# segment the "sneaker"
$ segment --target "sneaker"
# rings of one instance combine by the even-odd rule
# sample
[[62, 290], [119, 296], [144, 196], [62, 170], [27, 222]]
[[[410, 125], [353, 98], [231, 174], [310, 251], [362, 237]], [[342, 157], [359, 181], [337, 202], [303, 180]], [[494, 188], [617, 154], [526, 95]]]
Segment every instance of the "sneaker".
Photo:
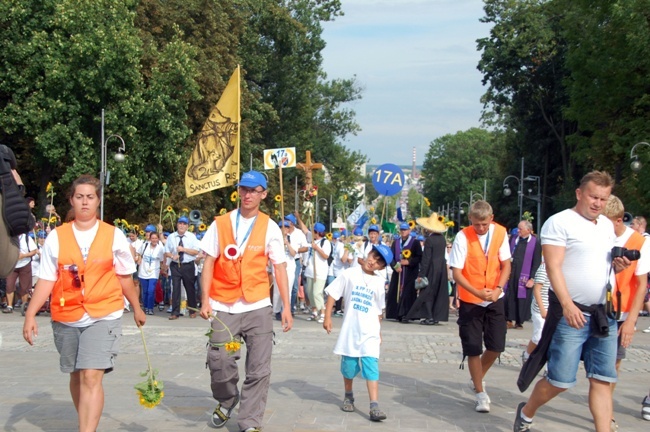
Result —
[[321, 314], [318, 319], [317, 322], [319, 323], [323, 323], [324, 321], [324, 315]]
[[166, 312], [168, 313], [172, 313], [173, 309], [173, 308], [171, 305], [167, 310]]
[[[478, 393], [477, 392], [472, 379], [470, 379], [468, 385], [468, 386], [474, 393]], [[487, 396], [485, 381], [482, 381], [483, 391]], [[488, 395], [488, 399], [487, 402], [490, 403], [492, 403]]]
[[318, 318], [317, 314], [313, 313], [307, 318], [307, 321], [316, 321]]
[[354, 400], [349, 398], [345, 398], [342, 405], [341, 406], [341, 410], [345, 412], [353, 412], [355, 409], [354, 404]]
[[[231, 407], [228, 408], [222, 407], [221, 403], [218, 404], [213, 413], [211, 418], [211, 422], [212, 426], [216, 428], [220, 428], [224, 426], [230, 418], [234, 409], [239, 402], [239, 395], [237, 395]], [[222, 409], [222, 408], [226, 410], [225, 414]]]
[[513, 430], [515, 432], [525, 432], [530, 430], [533, 424], [533, 423], [525, 420], [521, 417], [521, 413], [523, 408], [526, 404], [526, 402], [521, 402], [518, 406], [516, 413], [516, 417], [514, 421]]
[[643, 333], [650, 333], [650, 327], [649, 327], [645, 329], [644, 328]]
[[480, 393], [476, 393], [475, 411], [482, 413], [489, 413], [490, 411], [490, 401], [489, 397], [485, 391]]
[[642, 404], [642, 419], [650, 421], [650, 396], [646, 396], [643, 401]]
[[378, 422], [386, 419], [387, 417], [385, 413], [378, 408], [374, 408], [370, 410], [369, 415], [370, 420], [373, 421]]
[[13, 307], [9, 306], [5, 307], [2, 311], [3, 313], [8, 314], [13, 313]]

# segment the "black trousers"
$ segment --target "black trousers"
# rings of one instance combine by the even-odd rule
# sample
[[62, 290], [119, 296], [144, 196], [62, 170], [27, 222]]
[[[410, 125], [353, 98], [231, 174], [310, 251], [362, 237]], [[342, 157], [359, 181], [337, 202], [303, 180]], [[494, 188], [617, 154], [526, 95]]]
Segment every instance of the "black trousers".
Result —
[[196, 278], [195, 273], [195, 266], [193, 262], [182, 264], [180, 266], [176, 263], [172, 262], [170, 265], [172, 281], [172, 315], [176, 316], [180, 316], [181, 290], [181, 280], [185, 289], [187, 297], [187, 303], [188, 307], [197, 308], [195, 285]]

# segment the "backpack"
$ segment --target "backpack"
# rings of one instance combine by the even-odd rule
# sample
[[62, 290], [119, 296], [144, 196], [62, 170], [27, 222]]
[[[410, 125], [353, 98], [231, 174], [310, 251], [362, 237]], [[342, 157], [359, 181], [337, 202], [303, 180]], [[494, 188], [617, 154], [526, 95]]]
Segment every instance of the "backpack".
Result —
[[9, 236], [14, 237], [28, 232], [35, 226], [35, 220], [25, 199], [15, 180], [11, 170], [16, 168], [17, 163], [14, 153], [9, 147], [0, 144], [0, 192], [3, 197], [3, 205], [0, 210], [5, 223], [7, 232]]
[[[328, 255], [327, 262], [327, 263], [329, 267], [332, 263], [334, 259], [334, 249], [333, 245], [331, 245], [330, 252], [329, 257]], [[323, 238], [320, 245], [321, 249], [323, 247], [324, 243], [326, 240], [327, 239]]]

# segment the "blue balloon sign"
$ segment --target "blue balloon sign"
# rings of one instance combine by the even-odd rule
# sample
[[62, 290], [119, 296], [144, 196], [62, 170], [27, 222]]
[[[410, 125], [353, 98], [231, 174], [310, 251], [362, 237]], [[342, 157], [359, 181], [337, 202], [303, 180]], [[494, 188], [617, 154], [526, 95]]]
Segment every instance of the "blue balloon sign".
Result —
[[405, 176], [401, 168], [394, 164], [384, 164], [380, 166], [373, 172], [372, 179], [373, 186], [380, 195], [391, 196], [397, 194], [402, 190], [405, 183]]

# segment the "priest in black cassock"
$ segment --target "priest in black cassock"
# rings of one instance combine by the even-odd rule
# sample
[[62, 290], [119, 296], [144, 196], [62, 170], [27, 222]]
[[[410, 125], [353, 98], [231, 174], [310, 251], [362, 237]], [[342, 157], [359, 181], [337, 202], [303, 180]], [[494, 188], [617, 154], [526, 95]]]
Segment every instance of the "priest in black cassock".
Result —
[[443, 217], [434, 212], [429, 218], [417, 218], [416, 223], [430, 233], [425, 240], [422, 259], [420, 263], [420, 271], [418, 277], [427, 277], [428, 285], [419, 291], [418, 297], [405, 318], [409, 320], [420, 318], [423, 325], [437, 325], [441, 321], [448, 321], [449, 315], [449, 289], [447, 273], [447, 265], [445, 257], [446, 241], [444, 234], [447, 230]]
[[418, 275], [420, 263], [422, 256], [422, 250], [420, 242], [415, 237], [411, 236], [411, 230], [408, 223], [404, 222], [400, 224], [400, 231], [399, 238], [394, 240], [391, 246], [394, 258], [393, 262], [389, 264], [394, 268], [391, 279], [386, 299], [386, 319], [394, 319], [400, 321], [409, 311], [417, 297], [414, 285]]
[[518, 224], [518, 233], [510, 239], [510, 243], [512, 258], [510, 278], [505, 290], [506, 294], [506, 318], [508, 322], [508, 328], [523, 329], [523, 323], [531, 318], [531, 306], [533, 293], [534, 277], [541, 263], [542, 254], [541, 241], [532, 232], [533, 226], [529, 221], [523, 220]]

